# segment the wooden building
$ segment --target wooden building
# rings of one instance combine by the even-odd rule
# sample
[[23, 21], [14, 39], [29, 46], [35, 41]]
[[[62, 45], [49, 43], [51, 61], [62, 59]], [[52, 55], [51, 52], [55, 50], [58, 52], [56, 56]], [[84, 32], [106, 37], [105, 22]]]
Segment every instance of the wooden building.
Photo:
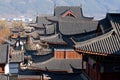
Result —
[[[84, 64], [84, 68], [81, 63], [86, 64], [82, 61], [83, 55], [75, 51], [74, 48], [75, 43], [74, 43], [73, 39], [74, 37], [77, 41], [79, 37], [83, 37], [89, 34], [89, 35], [95, 32], [96, 32], [98, 23], [98, 21], [94, 21], [93, 18], [94, 17], [85, 17], [83, 14], [82, 8], [79, 6], [73, 6], [75, 7], [69, 6], [56, 6], [54, 10], [54, 15], [52, 16], [48, 16], [42, 17], [44, 16], [38, 16], [36, 19], [36, 23], [34, 24], [30, 24], [31, 27], [34, 27], [35, 31], [39, 34], [40, 40], [41, 43], [49, 45], [46, 47], [52, 50], [52, 52], [48, 54], [43, 56], [49, 57], [50, 55], [54, 55], [53, 56], [51, 59], [43, 61], [43, 64], [40, 62], [34, 64], [33, 62], [32, 67], [35, 67], [39, 69], [45, 70], [46, 68], [50, 71], [59, 71], [74, 72], [72, 71], [72, 67], [73, 67], [77, 69], [85, 69], [85, 65]], [[62, 67], [60, 66], [63, 65]]]
[[26, 31], [22, 28], [12, 28], [9, 30], [13, 33], [11, 33], [11, 38], [16, 39], [20, 36], [22, 37], [26, 37], [25, 32]]
[[108, 13], [105, 19], [103, 19], [100, 21], [99, 22], [98, 27], [96, 31], [90, 39], [89, 37], [91, 36], [86, 36], [84, 40], [76, 42], [74, 39], [75, 45], [75, 49], [81, 54], [83, 54], [83, 59], [86, 63], [86, 67], [85, 72], [89, 77], [90, 79], [95, 80], [119, 80], [120, 78], [120, 47], [120, 29], [120, 14], [116, 13]]
[[8, 59], [9, 55], [8, 52], [9, 54], [9, 46], [5, 44], [6, 45], [0, 45], [0, 80], [8, 80], [8, 77], [5, 75], [9, 74], [9, 60], [8, 62], [9, 58]]
[[[57, 6], [59, 7], [55, 7], [53, 16], [44, 16], [46, 17], [41, 16], [37, 16], [36, 21], [36, 23], [32, 24], [28, 24], [33, 27], [34, 27], [33, 33], [34, 32], [38, 34], [36, 38], [32, 37], [31, 35], [27, 43], [26, 53], [28, 51], [32, 52], [31, 50], [35, 51], [35, 55], [33, 51], [32, 57], [33, 63], [29, 66], [27, 66], [28, 69], [44, 71], [56, 72], [75, 73], [77, 72], [72, 69], [82, 70], [88, 77], [88, 79], [95, 80], [119, 80], [120, 76], [120, 54], [119, 56], [120, 50], [120, 14], [110, 13], [107, 14], [106, 18], [102, 19], [103, 20], [97, 21], [93, 20], [93, 17], [85, 17], [83, 14], [82, 8], [78, 6], [70, 7], [72, 6]], [[4, 68], [6, 64], [1, 62], [0, 65], [0, 73], [4, 73]], [[18, 63], [15, 63], [17, 66], [12, 63], [11, 61], [11, 66], [10, 66], [12, 69], [16, 67], [19, 68], [18, 67]], [[17, 37], [13, 37], [17, 35], [14, 31], [15, 35], [14, 34], [12, 38], [19, 38]], [[36, 54], [40, 51], [40, 55]], [[21, 79], [25, 79], [28, 77], [25, 77]], [[19, 39], [17, 43], [20, 43]], [[15, 73], [19, 72], [17, 71], [17, 69]], [[0, 61], [4, 60], [0, 58], [1, 59]], [[17, 32], [21, 32], [23, 31], [19, 31]], [[15, 72], [10, 72], [13, 73]]]
[[7, 74], [9, 72], [7, 70], [9, 69], [8, 64], [8, 56], [9, 58], [8, 53], [9, 49], [8, 45], [1, 45], [0, 48], [0, 74]]
[[10, 53], [11, 57], [10, 55], [9, 62], [9, 74], [14, 75], [18, 75], [20, 68], [20, 62], [21, 64], [24, 60], [24, 52], [22, 51], [12, 51], [14, 52]]
[[[45, 25], [46, 26], [50, 25], [48, 26], [54, 25], [54, 27], [51, 27], [49, 29], [51, 28], [52, 34], [50, 34], [47, 32], [47, 28], [45, 26], [45, 33], [48, 33], [48, 34], [40, 36], [40, 38], [41, 42], [49, 44], [50, 49], [54, 49], [54, 56], [55, 60], [66, 60], [68, 61], [73, 59], [74, 62], [76, 58], [77, 59], [81, 60], [80, 66], [83, 66], [80, 68], [84, 68], [86, 70], [83, 70], [88, 76], [90, 79], [95, 80], [119, 80], [120, 68], [120, 59], [119, 61], [120, 55], [119, 56], [120, 48], [120, 39], [119, 41], [120, 33], [120, 21], [119, 23], [120, 18], [120, 14], [110, 13], [107, 14], [105, 18], [99, 21], [95, 21], [92, 17], [84, 17], [82, 12], [82, 8], [78, 7], [67, 7], [63, 6], [61, 7], [56, 7], [54, 12], [54, 16], [45, 17], [45, 19], [53, 23]], [[86, 65], [83, 64], [85, 61]], [[72, 50], [75, 49], [76, 51]]]
[[[74, 37], [79, 35], [80, 36], [81, 36], [87, 33], [87, 32], [94, 31], [97, 27], [97, 23], [99, 22], [95, 21], [92, 21], [93, 18], [91, 17], [84, 17], [82, 12], [82, 8], [78, 7], [73, 7], [59, 6], [61, 7], [56, 7], [54, 12], [54, 16], [50, 17], [46, 17], [44, 18], [53, 24], [46, 25], [48, 24], [44, 24], [47, 26], [52, 29], [50, 30], [52, 31], [53, 29], [53, 33], [55, 33], [48, 36], [41, 36], [40, 39], [41, 41], [49, 44], [50, 48], [54, 48], [54, 53], [56, 57], [54, 58], [59, 58], [59, 56], [60, 56], [65, 59], [82, 59], [81, 56], [81, 55], [74, 51], [73, 47], [70, 45], [73, 45], [73, 43], [71, 39], [70, 39], [73, 35]], [[55, 27], [50, 27], [48, 26], [53, 25]], [[46, 33], [48, 33], [47, 28], [46, 29]], [[39, 19], [41, 17], [38, 17], [38, 21]]]
[[73, 49], [55, 49], [54, 52], [54, 57], [57, 59], [82, 59], [82, 54], [80, 54]]

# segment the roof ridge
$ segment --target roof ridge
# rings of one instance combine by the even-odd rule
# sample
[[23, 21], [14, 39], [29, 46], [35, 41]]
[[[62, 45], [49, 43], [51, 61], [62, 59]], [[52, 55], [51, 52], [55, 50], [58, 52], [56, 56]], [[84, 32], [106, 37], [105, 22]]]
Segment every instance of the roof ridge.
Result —
[[[80, 42], [76, 42], [74, 41], [76, 45], [74, 46], [77, 47], [79, 46], [80, 47], [84, 46], [88, 44], [90, 44], [103, 39], [110, 37], [114, 30], [112, 30], [102, 35], [88, 40]], [[77, 46], [77, 44], [78, 44], [78, 45]]]
[[46, 36], [39, 38], [42, 40], [46, 39], [50, 39], [58, 36], [60, 34], [55, 34], [51, 36]]
[[[51, 58], [45, 61], [41, 62], [38, 63], [40, 64], [46, 64], [55, 59], [53, 58], [55, 57], [51, 57]], [[36, 63], [35, 62], [35, 64], [36, 64]]]
[[83, 8], [80, 6], [57, 6], [54, 8], [63, 7], [76, 7]]
[[84, 21], [84, 23], [88, 22], [93, 23], [98, 23], [97, 19], [96, 21], [93, 20], [89, 21], [91, 20], [81, 19], [76, 20], [75, 18], [75, 21], [70, 21], [72, 20], [67, 21], [69, 20], [62, 20], [64, 19], [61, 20], [60, 18], [59, 22], [67, 22], [76, 23], [74, 22], [79, 23], [83, 23]]

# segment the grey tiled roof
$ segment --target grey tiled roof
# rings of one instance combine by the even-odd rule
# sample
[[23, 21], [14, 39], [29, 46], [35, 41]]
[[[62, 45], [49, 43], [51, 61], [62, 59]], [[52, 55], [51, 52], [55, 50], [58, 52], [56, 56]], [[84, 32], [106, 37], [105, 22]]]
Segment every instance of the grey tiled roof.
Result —
[[120, 56], [119, 52], [120, 54], [120, 15], [118, 16], [119, 15], [114, 16], [116, 15], [111, 16], [111, 14], [109, 19], [111, 22], [111, 24], [113, 28], [114, 29], [102, 35], [95, 38], [80, 42], [76, 43], [75, 48], [76, 46], [76, 50], [77, 49], [85, 51], [88, 51], [100, 53], [113, 54], [119, 54]]
[[82, 8], [79, 7], [81, 6], [59, 6], [55, 8], [54, 15], [58, 17], [62, 17], [60, 16], [63, 15], [66, 11], [70, 10], [71, 11], [75, 14], [77, 18], [86, 18], [92, 20], [94, 18], [88, 18], [83, 16]]
[[28, 26], [35, 27], [33, 26], [37, 26], [37, 23], [29, 23]]
[[29, 33], [25, 34], [27, 35], [30, 35], [34, 38], [38, 38], [39, 36], [37, 30], [36, 31]]
[[39, 16], [37, 18], [37, 22], [36, 20], [37, 23], [46, 24], [51, 24], [53, 22], [46, 20], [48, 19], [46, 18], [50, 16], [45, 17]]
[[[90, 39], [85, 41], [79, 42], [77, 42], [75, 46], [76, 48], [81, 50], [94, 52], [103, 53], [111, 54], [112, 53], [117, 53], [115, 52], [119, 50], [119, 44], [120, 44], [119, 41], [115, 41], [117, 40], [117, 36], [116, 35], [112, 35], [113, 31], [110, 31], [110, 32], [95, 38]], [[116, 48], [117, 46], [118, 48]], [[113, 47], [114, 46], [116, 47]]]
[[[70, 39], [74, 42], [74, 41], [77, 42], [83, 41], [93, 38], [97, 36], [97, 34], [95, 34], [96, 30], [94, 31], [92, 31], [88, 33], [78, 35], [74, 36], [73, 35]], [[102, 33], [102, 32], [101, 31], [101, 33]]]
[[72, 73], [60, 74], [53, 73], [49, 73], [49, 76], [54, 80], [86, 80], [88, 79], [83, 79], [81, 75], [81, 73]]
[[8, 80], [7, 76], [3, 75], [0, 74], [0, 80]]
[[[84, 33], [86, 31], [91, 31], [96, 29], [97, 27], [97, 21], [91, 21], [94, 19], [90, 17], [88, 18], [89, 17], [84, 17], [83, 15], [82, 8], [78, 7], [80, 6], [75, 7], [69, 6], [71, 7], [65, 6], [59, 6], [61, 7], [56, 7], [55, 10], [54, 14], [56, 15], [52, 16], [48, 16], [44, 17], [38, 16], [37, 19], [36, 23], [37, 23], [36, 27], [43, 28], [45, 28], [45, 30], [38, 31], [38, 33], [42, 35], [45, 34], [50, 34], [54, 32], [56, 30], [53, 28], [55, 26], [51, 24], [56, 23], [53, 21], [57, 21], [58, 23], [59, 29], [61, 33], [67, 35], [71, 35], [75, 34]], [[73, 15], [74, 13], [76, 17], [72, 18], [74, 17], [68, 17], [62, 18], [62, 15], [67, 11], [69, 10], [73, 12]], [[47, 27], [48, 25], [53, 26], [51, 29], [51, 27]]]
[[40, 40], [45, 42], [52, 43], [56, 43], [54, 44], [58, 43], [62, 44], [66, 44], [66, 43], [63, 39], [61, 34], [56, 34], [51, 36], [46, 37], [48, 36], [42, 37], [41, 36]]
[[53, 52], [52, 49], [41, 49], [43, 50], [38, 50], [37, 56], [38, 55], [47, 55], [52, 53]]
[[36, 23], [34, 24], [28, 24], [31, 26], [38, 28], [45, 28], [45, 25], [50, 24], [52, 24], [52, 22], [47, 19], [47, 17], [38, 16], [37, 19]]
[[27, 44], [25, 45], [25, 49], [29, 51], [29, 50], [33, 50], [33, 51], [37, 49], [36, 46], [36, 44], [30, 43], [32, 44]]
[[59, 29], [62, 34], [67, 35], [71, 35], [83, 33], [93, 31], [97, 29], [98, 22], [96, 21], [88, 21], [82, 20], [78, 21], [74, 20], [76, 21], [68, 21], [70, 22], [66, 21], [63, 21], [59, 22]]
[[16, 51], [11, 54], [10, 62], [22, 62], [24, 59], [24, 52], [20, 51]]
[[37, 79], [37, 80], [41, 78], [41, 76], [39, 75], [29, 75], [25, 74], [27, 75], [19, 75], [19, 79], [21, 80], [26, 79], [33, 79], [33, 80]]
[[39, 27], [40, 28], [42, 28], [37, 30], [35, 31], [40, 35], [48, 34], [46, 35], [53, 34], [55, 31], [55, 27], [52, 23], [52, 25], [44, 25], [44, 27], [43, 28]]
[[52, 70], [65, 71], [72, 69], [71, 66], [78, 69], [82, 69], [82, 64], [81, 66], [82, 60], [80, 59], [54, 59], [54, 58], [50, 60], [45, 62], [34, 63], [30, 66], [32, 66], [31, 69], [32, 67], [35, 68], [45, 70], [47, 67], [48, 70]]
[[9, 29], [13, 32], [21, 32], [25, 30], [22, 28], [11, 28]]
[[48, 20], [53, 21], [58, 21], [60, 19], [56, 16], [50, 16], [52, 17], [47, 17]]
[[37, 24], [33, 27], [38, 28], [44, 28], [44, 25], [41, 23], [35, 23]]
[[55, 31], [55, 26], [53, 25], [49, 25], [45, 26], [46, 30], [46, 34], [53, 34]]
[[111, 25], [109, 19], [107, 17], [104, 19], [99, 21], [100, 26], [99, 24], [99, 26], [103, 28], [102, 29], [105, 31], [103, 32], [107, 32], [105, 30], [109, 29], [110, 27], [111, 29]]
[[41, 29], [43, 30], [35, 30], [37, 31], [34, 31], [40, 35], [44, 35], [45, 33], [45, 29]]
[[[45, 55], [32, 55], [31, 58], [32, 56], [32, 61], [35, 63], [39, 63], [44, 62], [42, 63], [50, 61], [54, 58], [54, 56], [53, 52]], [[38, 52], [33, 53], [36, 54]], [[29, 52], [28, 51], [28, 53], [29, 53]]]
[[9, 45], [5, 45], [7, 44], [3, 45], [0, 45], [0, 63], [7, 63], [8, 61], [8, 57], [9, 49]]

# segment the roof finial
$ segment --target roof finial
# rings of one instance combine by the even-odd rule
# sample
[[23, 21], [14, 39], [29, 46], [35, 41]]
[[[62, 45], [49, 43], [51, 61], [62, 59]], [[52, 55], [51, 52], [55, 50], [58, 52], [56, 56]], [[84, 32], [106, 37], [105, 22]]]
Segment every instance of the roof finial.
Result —
[[56, 7], [56, 3], [54, 3], [54, 9]]
[[54, 8], [56, 7], [56, 2], [57, 1], [53, 0]]
[[52, 0], [54, 5], [54, 13], [53, 13], [55, 17], [55, 12], [56, 4], [56, 0]]
[[104, 5], [105, 9], [106, 7], [106, 12], [109, 13], [109, 8], [108, 7]]
[[81, 0], [79, 0], [80, 2], [80, 8], [82, 8], [82, 4]]
[[107, 9], [107, 13], [109, 13], [109, 9], [107, 7], [106, 11]]
[[80, 3], [80, 8], [82, 8], [82, 3]]

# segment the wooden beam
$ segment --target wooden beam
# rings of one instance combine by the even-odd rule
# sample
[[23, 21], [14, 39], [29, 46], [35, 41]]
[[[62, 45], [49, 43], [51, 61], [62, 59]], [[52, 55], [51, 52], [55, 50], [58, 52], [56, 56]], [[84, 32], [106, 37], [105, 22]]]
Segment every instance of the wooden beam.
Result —
[[102, 53], [90, 51], [80, 50], [77, 49], [76, 51], [82, 53], [91, 54], [104, 56], [108, 56], [108, 54], [106, 53]]
[[73, 12], [70, 10], [69, 10], [63, 14], [62, 17], [63, 18], [67, 16], [71, 16], [70, 15], [74, 17], [76, 17], [75, 13], [74, 15]]

